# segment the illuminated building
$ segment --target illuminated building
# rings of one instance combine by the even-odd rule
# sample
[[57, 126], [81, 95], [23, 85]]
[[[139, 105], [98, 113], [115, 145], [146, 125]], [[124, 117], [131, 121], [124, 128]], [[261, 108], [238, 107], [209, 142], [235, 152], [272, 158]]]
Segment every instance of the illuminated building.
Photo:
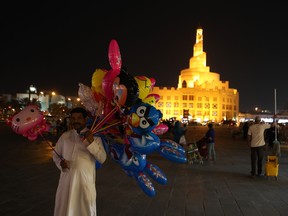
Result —
[[189, 121], [205, 122], [209, 121], [220, 122], [223, 120], [233, 120], [238, 121], [239, 107], [239, 92], [235, 89], [229, 87], [229, 81], [220, 81], [220, 74], [215, 72], [211, 72], [209, 66], [206, 66], [206, 54], [203, 50], [203, 29], [198, 27], [196, 34], [196, 42], [193, 48], [193, 55], [190, 59], [189, 64], [189, 68], [181, 70], [178, 81], [178, 88], [170, 87], [159, 87], [155, 86], [152, 93], [160, 95], [160, 99], [156, 106], [163, 114], [163, 119], [168, 119], [174, 117], [179, 120], [186, 121], [189, 119]]

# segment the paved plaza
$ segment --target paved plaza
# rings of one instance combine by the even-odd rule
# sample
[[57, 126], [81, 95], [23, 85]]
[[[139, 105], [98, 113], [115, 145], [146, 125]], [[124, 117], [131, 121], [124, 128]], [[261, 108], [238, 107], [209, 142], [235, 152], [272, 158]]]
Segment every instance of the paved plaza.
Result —
[[[158, 166], [166, 174], [168, 181], [166, 185], [161, 185], [151, 180], [156, 190], [156, 197], [148, 197], [137, 184], [136, 180], [126, 175], [119, 165], [112, 161], [109, 157], [103, 166], [97, 170], [97, 206], [98, 216], [195, 216], [199, 215], [208, 216], [256, 216], [265, 215], [269, 216], [288, 215], [288, 149], [285, 145], [281, 146], [282, 153], [280, 160], [278, 179], [272, 178], [259, 177], [254, 179], [249, 176], [250, 168], [250, 150], [241, 136], [232, 138], [232, 128], [226, 127], [216, 127], [216, 147], [217, 159], [216, 163], [205, 161], [203, 165], [199, 164], [179, 164], [168, 160], [156, 153], [146, 156], [148, 161]], [[0, 155], [1, 176], [0, 181], [0, 216], [53, 216], [54, 199], [59, 175], [59, 171], [52, 162], [51, 149], [47, 143], [56, 141], [57, 137], [40, 137], [35, 141], [30, 141], [26, 138], [16, 134], [4, 123], [0, 123], [0, 144], [1, 148]], [[206, 126], [192, 127], [188, 128], [187, 137], [189, 142], [199, 139], [208, 130]]]

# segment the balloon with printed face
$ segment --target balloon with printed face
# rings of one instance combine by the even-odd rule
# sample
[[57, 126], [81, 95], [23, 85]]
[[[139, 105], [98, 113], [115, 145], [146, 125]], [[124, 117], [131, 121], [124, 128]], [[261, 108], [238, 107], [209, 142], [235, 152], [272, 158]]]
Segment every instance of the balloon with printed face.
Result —
[[152, 131], [158, 124], [163, 115], [160, 110], [157, 109], [149, 104], [145, 103], [137, 103], [131, 107], [129, 112], [128, 119], [129, 126], [130, 126], [134, 133], [142, 135], [146, 134]]
[[155, 107], [156, 107], [156, 103], [160, 100], [160, 95], [158, 94], [151, 94], [153, 93], [149, 94], [143, 99], [142, 98], [142, 102], [150, 104]]
[[140, 99], [144, 99], [152, 90], [152, 84], [153, 86], [154, 79], [151, 79], [145, 76], [135, 76], [135, 79], [139, 87], [139, 97]]
[[34, 105], [28, 105], [21, 111], [13, 116], [10, 123], [9, 124], [14, 132], [18, 134], [20, 134], [32, 141], [36, 139], [38, 135], [45, 131], [46, 133], [49, 129], [49, 127], [46, 123], [46, 122], [45, 118], [43, 114], [40, 110], [38, 106]]
[[125, 85], [120, 84], [120, 79], [121, 78], [117, 77], [114, 79], [113, 88], [114, 96], [113, 101], [120, 106], [124, 106], [126, 102], [127, 96], [127, 89]]
[[38, 106], [34, 105], [28, 105], [21, 111], [13, 116], [12, 119], [11, 125], [12, 129], [15, 133], [23, 135], [24, 134], [29, 130], [39, 124], [43, 121], [44, 117], [43, 113], [41, 112]]

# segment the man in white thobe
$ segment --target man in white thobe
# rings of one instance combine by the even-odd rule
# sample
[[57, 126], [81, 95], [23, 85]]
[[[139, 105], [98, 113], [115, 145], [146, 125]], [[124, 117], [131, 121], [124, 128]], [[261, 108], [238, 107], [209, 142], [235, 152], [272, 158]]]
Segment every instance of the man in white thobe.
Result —
[[55, 146], [55, 150], [53, 153], [53, 160], [61, 172], [56, 194], [55, 203], [54, 216], [97, 216], [96, 205], [96, 160], [101, 164], [105, 161], [107, 157], [101, 138], [93, 136], [92, 132], [86, 127], [87, 119], [87, 111], [83, 108], [75, 108], [71, 110], [71, 116], [70, 118], [72, 129], [62, 134]]

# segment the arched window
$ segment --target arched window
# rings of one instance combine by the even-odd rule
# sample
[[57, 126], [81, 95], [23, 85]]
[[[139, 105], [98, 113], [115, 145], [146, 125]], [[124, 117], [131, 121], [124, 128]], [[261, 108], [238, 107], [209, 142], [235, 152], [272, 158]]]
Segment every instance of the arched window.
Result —
[[182, 82], [182, 88], [186, 88], [187, 86], [187, 84], [185, 80]]

